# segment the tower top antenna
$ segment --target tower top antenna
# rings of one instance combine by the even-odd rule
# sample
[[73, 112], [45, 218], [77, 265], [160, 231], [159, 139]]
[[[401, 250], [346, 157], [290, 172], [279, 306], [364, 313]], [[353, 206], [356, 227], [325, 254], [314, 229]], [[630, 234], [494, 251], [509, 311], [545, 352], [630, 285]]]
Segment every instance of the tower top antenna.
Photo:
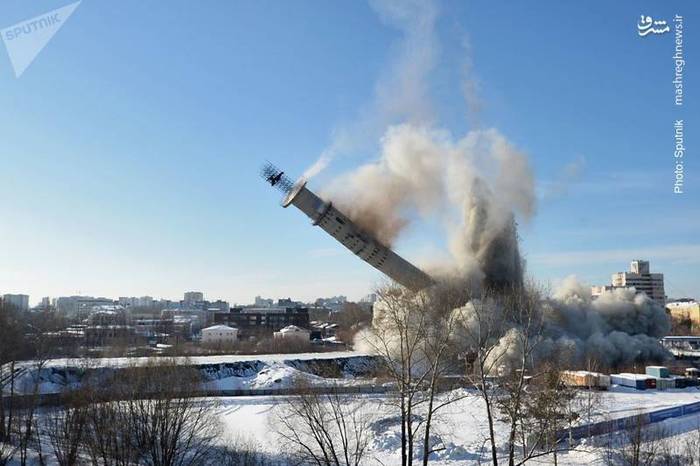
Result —
[[271, 185], [285, 194], [289, 194], [293, 187], [294, 183], [283, 171], [268, 161], [261, 169], [260, 172], [261, 177]]

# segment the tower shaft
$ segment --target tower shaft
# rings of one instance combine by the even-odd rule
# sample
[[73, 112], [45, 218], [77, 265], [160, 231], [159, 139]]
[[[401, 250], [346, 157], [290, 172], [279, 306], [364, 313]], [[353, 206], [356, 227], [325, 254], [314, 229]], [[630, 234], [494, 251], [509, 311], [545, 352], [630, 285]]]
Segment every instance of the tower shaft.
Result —
[[[282, 204], [285, 208], [290, 205], [294, 205], [311, 219], [313, 224], [318, 226], [363, 260], [395, 281], [412, 290], [417, 291], [432, 285], [433, 281], [429, 276], [355, 225], [352, 221], [329, 202], [325, 201], [306, 188], [306, 184], [302, 179], [290, 189], [282, 189], [287, 194]], [[263, 171], [263, 175], [274, 187], [273, 180], [283, 180], [284, 174], [269, 164]]]

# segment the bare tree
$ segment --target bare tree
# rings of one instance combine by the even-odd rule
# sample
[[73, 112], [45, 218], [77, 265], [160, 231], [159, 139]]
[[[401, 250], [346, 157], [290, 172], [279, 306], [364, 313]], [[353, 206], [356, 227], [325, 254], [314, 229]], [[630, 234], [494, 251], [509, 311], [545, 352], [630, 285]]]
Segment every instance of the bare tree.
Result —
[[665, 436], [662, 429], [656, 426], [647, 425], [645, 418], [643, 413], [633, 417], [627, 425], [623, 432], [622, 445], [617, 450], [618, 453], [617, 458], [618, 464], [633, 466], [652, 465], [660, 454], [662, 447], [661, 439]]
[[580, 416], [574, 408], [575, 390], [563, 385], [560, 380], [560, 365], [556, 358], [543, 363], [538, 376], [531, 382], [528, 395], [524, 400], [522, 425], [524, 434], [522, 439], [523, 453], [518, 464], [522, 464], [530, 460], [552, 454], [554, 466], [558, 465], [558, 453], [569, 450], [571, 445], [566, 441], [565, 433]]
[[682, 450], [680, 454], [681, 458], [685, 459], [686, 464], [700, 465], [700, 425], [698, 425], [691, 435], [686, 436], [681, 447]]
[[172, 359], [127, 368], [118, 379], [112, 382], [111, 391], [102, 391], [92, 401], [88, 413], [87, 448], [95, 464], [128, 466], [134, 464], [143, 464], [151, 466], [192, 466], [206, 463], [215, 451], [215, 444], [221, 432], [218, 419], [213, 413], [214, 404], [212, 400], [201, 398], [199, 373], [193, 368], [176, 364]]
[[0, 405], [0, 442], [11, 442], [15, 440], [13, 433], [15, 422], [15, 405], [14, 400], [18, 370], [16, 362], [30, 356], [25, 339], [25, 330], [21, 315], [16, 308], [0, 301], [0, 393], [8, 398], [7, 404], [3, 401]]
[[266, 453], [263, 453], [262, 448], [259, 443], [253, 440], [238, 436], [235, 436], [226, 440], [226, 445], [220, 448], [219, 452], [214, 458], [212, 463], [222, 466], [273, 466], [273, 462]]
[[128, 411], [124, 405], [93, 395], [90, 400], [87, 411], [87, 422], [84, 440], [85, 447], [93, 465], [98, 466], [104, 465], [125, 466], [130, 466], [138, 464], [139, 454], [132, 446], [136, 444], [132, 431], [128, 427], [129, 420]]
[[6, 442], [0, 440], [0, 466], [4, 466], [8, 465], [15, 455], [17, 450], [16, 446]]
[[[507, 460], [509, 465], [523, 464], [531, 459], [566, 448], [556, 437], [558, 431], [578, 416], [573, 403], [574, 393], [558, 382], [558, 363], [537, 367], [536, 352], [542, 340], [543, 322], [541, 307], [543, 291], [532, 282], [517, 286], [494, 288], [483, 287], [471, 296], [467, 303], [453, 312], [457, 315], [454, 336], [455, 345], [461, 348], [466, 365], [466, 376], [476, 388], [484, 403], [488, 429], [487, 438], [490, 448], [490, 462], [495, 466], [502, 460]], [[506, 457], [500, 458], [495, 426], [498, 421], [507, 424], [507, 435], [505, 443]], [[528, 383], [538, 379], [542, 381], [529, 388]], [[545, 370], [536, 373], [535, 368]]]
[[298, 396], [290, 397], [277, 408], [274, 428], [280, 438], [289, 448], [291, 459], [299, 464], [315, 464], [319, 466], [358, 466], [366, 464], [366, 454], [372, 432], [371, 427], [372, 418], [367, 409], [358, 404], [351, 402], [346, 395], [341, 395], [338, 390], [326, 390], [322, 393], [303, 383], [297, 383], [300, 392]]
[[42, 432], [50, 443], [54, 455], [59, 466], [73, 466], [77, 464], [83, 447], [88, 421], [89, 408], [85, 405], [86, 399], [82, 396], [82, 391], [70, 394], [63, 400], [63, 407], [46, 413], [42, 420]]
[[18, 413], [18, 421], [16, 426], [18, 445], [19, 447], [20, 465], [25, 466], [28, 460], [28, 454], [30, 447], [34, 444], [38, 449], [41, 443], [35, 442], [37, 431], [36, 427], [37, 421], [35, 415], [40, 403], [41, 391], [41, 384], [44, 376], [43, 372], [47, 363], [46, 354], [41, 344], [36, 359], [27, 364], [27, 369], [29, 376], [24, 378], [23, 391], [23, 407]]
[[428, 314], [423, 306], [427, 297], [425, 293], [413, 293], [398, 285], [389, 285], [377, 290], [378, 299], [371, 333], [364, 336], [363, 343], [371, 348], [373, 352], [382, 356], [386, 371], [392, 381], [396, 385], [397, 395], [396, 403], [400, 413], [401, 431], [401, 450], [402, 466], [412, 465], [413, 459], [416, 415], [415, 410], [422, 401], [419, 394], [421, 380], [426, 373], [422, 370], [426, 364], [425, 356], [421, 351], [422, 341], [425, 336]]
[[37, 426], [36, 411], [41, 397], [40, 388], [45, 364], [53, 350], [46, 338], [48, 330], [54, 330], [62, 325], [62, 320], [55, 318], [51, 312], [36, 313], [25, 312], [6, 303], [0, 303], [0, 392], [3, 398], [0, 408], [0, 443], [10, 443], [15, 446], [4, 451], [13, 450], [21, 465], [27, 464], [29, 449], [34, 447], [42, 460], [41, 444], [37, 440], [36, 432]]
[[466, 305], [455, 310], [456, 317], [456, 330], [454, 338], [463, 351], [463, 358], [467, 363], [466, 376], [477, 389], [484, 402], [486, 413], [491, 460], [494, 465], [498, 465], [498, 454], [496, 434], [494, 425], [496, 421], [496, 409], [495, 402], [497, 395], [497, 389], [494, 376], [497, 372], [507, 354], [508, 348], [499, 344], [500, 339], [506, 334], [503, 324], [503, 317], [496, 301], [497, 294], [489, 288], [483, 288], [478, 296], [473, 297]]
[[[507, 445], [509, 466], [514, 466], [516, 462], [516, 447], [518, 432], [521, 428], [524, 417], [523, 409], [526, 397], [526, 386], [529, 379], [526, 374], [533, 368], [533, 359], [536, 347], [541, 342], [542, 326], [542, 316], [540, 310], [541, 296], [538, 290], [532, 285], [521, 287], [514, 287], [504, 291], [504, 298], [503, 305], [506, 318], [514, 325], [508, 330], [509, 346], [514, 349], [512, 357], [508, 359], [503, 375], [499, 376], [499, 385], [503, 392], [498, 398], [496, 403], [508, 426], [508, 436]], [[519, 463], [527, 461], [527, 454]]]
[[448, 286], [436, 286], [429, 290], [414, 292], [395, 284], [391, 284], [376, 290], [378, 298], [371, 330], [363, 332], [356, 341], [374, 353], [380, 355], [387, 375], [397, 389], [393, 401], [399, 412], [402, 466], [410, 466], [418, 455], [423, 465], [427, 464], [431, 455], [438, 447], [432, 444], [432, 434], [437, 411], [462, 397], [445, 395], [438, 400], [437, 395], [445, 375], [456, 370], [457, 355], [450, 339], [456, 319], [451, 311], [462, 298], [455, 289]]

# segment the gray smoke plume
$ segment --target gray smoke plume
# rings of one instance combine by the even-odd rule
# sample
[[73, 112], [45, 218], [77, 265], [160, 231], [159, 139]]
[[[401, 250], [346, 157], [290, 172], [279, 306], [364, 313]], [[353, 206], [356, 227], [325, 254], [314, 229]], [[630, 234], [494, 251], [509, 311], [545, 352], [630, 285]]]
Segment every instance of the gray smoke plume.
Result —
[[[556, 359], [570, 364], [572, 368], [587, 368], [592, 361], [601, 371], [610, 368], [628, 367], [634, 363], [661, 362], [670, 356], [659, 343], [659, 338], [667, 334], [670, 327], [668, 318], [663, 308], [643, 294], [637, 294], [634, 289], [617, 289], [605, 292], [596, 299], [591, 298], [590, 287], [582, 285], [573, 276], [567, 278], [559, 289], [551, 296], [542, 298], [536, 306], [538, 314], [541, 318], [541, 327], [537, 325], [537, 343], [533, 354], [534, 362]], [[469, 335], [492, 335], [485, 347], [494, 347], [489, 356], [498, 355], [498, 361], [493, 361], [492, 372], [516, 367], [521, 356], [518, 336], [526, 329], [506, 311], [497, 294], [487, 297], [485, 301], [473, 299], [450, 313], [454, 323], [453, 343], [467, 353], [477, 350], [469, 346]]]
[[669, 319], [664, 309], [642, 294], [636, 294], [633, 289], [616, 289], [604, 293], [596, 299], [592, 299], [589, 287], [584, 287], [573, 277], [568, 277], [552, 299], [547, 300], [542, 307], [545, 313], [545, 338], [541, 350], [544, 354], [553, 351], [570, 351], [574, 359], [580, 362], [588, 358], [592, 358], [607, 366], [615, 367], [643, 361], [660, 361], [668, 358], [668, 353], [659, 345], [658, 340], [667, 334], [670, 329]]
[[391, 246], [396, 239], [415, 218], [441, 222], [445, 227], [453, 260], [450, 264], [442, 264], [436, 275], [457, 275], [486, 281], [490, 284], [520, 283], [522, 274], [514, 217], [515, 212], [527, 220], [533, 214], [535, 202], [533, 177], [525, 156], [511, 145], [496, 130], [472, 131], [458, 141], [453, 141], [448, 132], [406, 124], [390, 127], [382, 140], [380, 159], [339, 177], [322, 191], [322, 195], [331, 200], [358, 225], [387, 246]]

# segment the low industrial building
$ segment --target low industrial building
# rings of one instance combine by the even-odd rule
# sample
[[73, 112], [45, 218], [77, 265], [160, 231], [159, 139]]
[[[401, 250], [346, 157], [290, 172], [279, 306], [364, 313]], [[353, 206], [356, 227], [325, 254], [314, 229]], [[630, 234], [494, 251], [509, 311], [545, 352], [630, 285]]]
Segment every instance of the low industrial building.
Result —
[[84, 342], [87, 347], [103, 347], [117, 345], [134, 345], [136, 338], [134, 327], [130, 325], [89, 325], [84, 328]]
[[302, 307], [289, 307], [283, 308], [279, 307], [265, 308], [250, 307], [250, 308], [239, 307], [232, 308], [226, 313], [216, 313], [214, 317], [214, 323], [238, 328], [240, 332], [239, 337], [242, 338], [271, 336], [274, 332], [290, 325], [292, 325], [302, 328], [309, 328], [309, 315], [308, 308]]
[[337, 323], [316, 321], [311, 321], [310, 324], [311, 335], [310, 336], [312, 340], [322, 340], [335, 337], [339, 326]]

